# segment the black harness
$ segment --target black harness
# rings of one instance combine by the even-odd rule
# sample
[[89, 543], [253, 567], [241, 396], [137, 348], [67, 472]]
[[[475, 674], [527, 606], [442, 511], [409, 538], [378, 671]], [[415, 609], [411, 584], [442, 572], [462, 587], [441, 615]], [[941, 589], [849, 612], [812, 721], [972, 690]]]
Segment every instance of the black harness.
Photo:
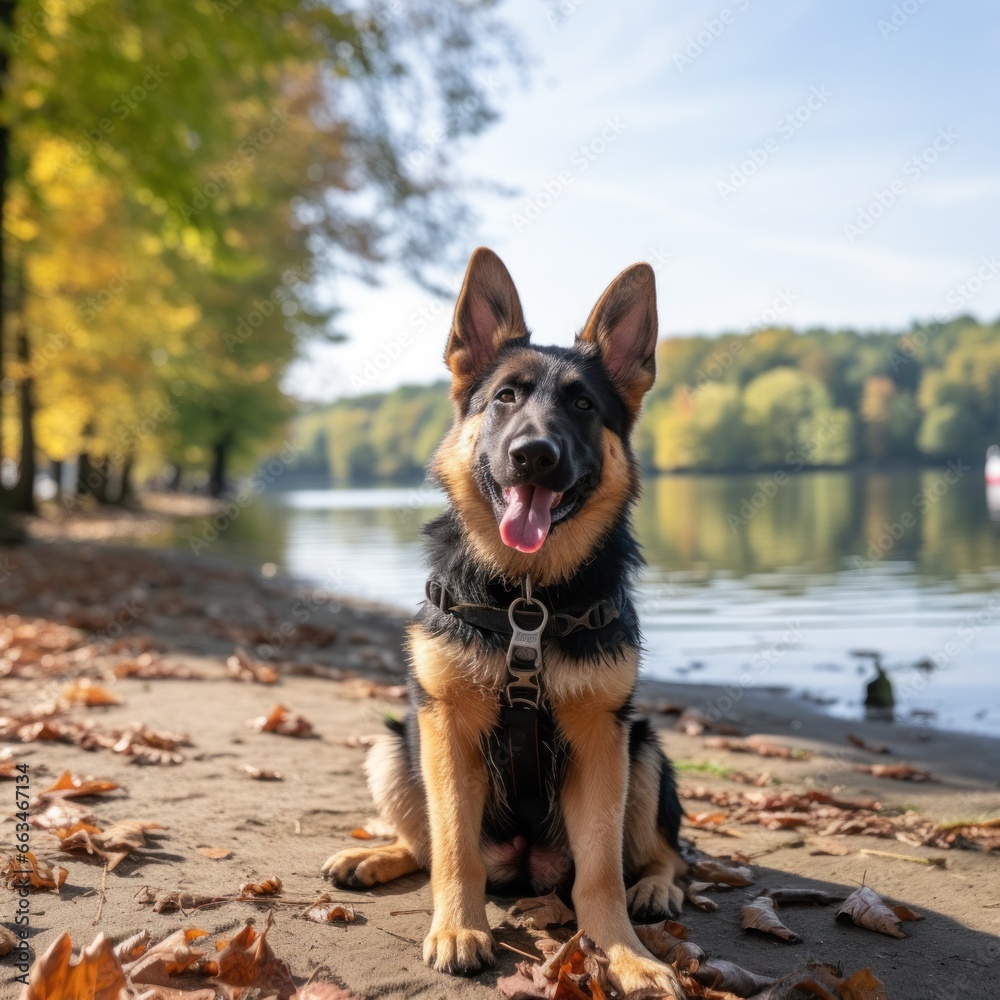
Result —
[[469, 625], [507, 640], [507, 677], [501, 698], [500, 721], [494, 734], [494, 760], [502, 766], [507, 804], [514, 815], [532, 827], [540, 826], [548, 814], [550, 806], [545, 777], [552, 772], [554, 725], [543, 687], [543, 641], [568, 635], [582, 629], [601, 631], [611, 625], [619, 617], [620, 609], [610, 600], [601, 600], [585, 608], [553, 611], [532, 594], [530, 577], [525, 576], [522, 594], [515, 597], [507, 608], [459, 602], [439, 581], [429, 579], [426, 586], [427, 601], [442, 612], [458, 618]]

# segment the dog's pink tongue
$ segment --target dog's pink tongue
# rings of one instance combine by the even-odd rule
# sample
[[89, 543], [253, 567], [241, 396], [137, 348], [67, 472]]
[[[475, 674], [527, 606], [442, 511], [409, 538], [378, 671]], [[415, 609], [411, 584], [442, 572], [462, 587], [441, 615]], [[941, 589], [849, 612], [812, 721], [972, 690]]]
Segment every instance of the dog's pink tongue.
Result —
[[539, 486], [521, 485], [509, 489], [509, 503], [500, 524], [501, 537], [506, 545], [525, 553], [532, 553], [540, 549], [546, 538], [551, 524], [551, 507], [555, 495], [553, 491]]

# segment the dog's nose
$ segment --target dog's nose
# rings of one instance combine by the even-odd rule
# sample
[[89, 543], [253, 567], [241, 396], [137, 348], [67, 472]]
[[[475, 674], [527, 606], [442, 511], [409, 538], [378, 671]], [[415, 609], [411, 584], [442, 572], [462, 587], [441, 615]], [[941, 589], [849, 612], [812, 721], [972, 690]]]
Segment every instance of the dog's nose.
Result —
[[559, 463], [560, 451], [558, 447], [553, 441], [543, 438], [519, 438], [512, 443], [509, 450], [510, 458], [515, 469], [532, 476], [539, 476], [551, 471]]

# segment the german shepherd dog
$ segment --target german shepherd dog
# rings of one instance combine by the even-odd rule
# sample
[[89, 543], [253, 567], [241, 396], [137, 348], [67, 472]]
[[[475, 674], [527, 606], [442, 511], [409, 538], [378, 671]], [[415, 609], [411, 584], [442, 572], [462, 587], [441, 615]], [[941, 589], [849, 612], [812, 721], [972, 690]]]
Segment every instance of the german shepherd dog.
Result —
[[323, 870], [342, 886], [367, 887], [429, 869], [434, 910], [423, 959], [440, 972], [473, 974], [493, 959], [493, 943], [485, 909], [485, 892], [571, 890], [578, 923], [608, 955], [610, 980], [621, 991], [651, 990], [668, 997], [685, 996], [672, 969], [643, 949], [629, 918], [648, 923], [679, 912], [683, 894], [676, 881], [686, 868], [678, 855], [679, 804], [671, 767], [647, 722], [632, 716], [641, 640], [630, 588], [642, 560], [631, 527], [631, 509], [638, 495], [638, 472], [629, 441], [643, 398], [654, 382], [657, 319], [653, 270], [642, 262], [623, 271], [601, 296], [572, 348], [531, 346], [518, 294], [502, 261], [483, 247], [470, 260], [446, 349], [456, 419], [433, 459], [432, 472], [448, 496], [448, 510], [425, 528], [431, 575], [427, 600], [408, 631], [412, 714], [372, 749], [366, 765], [371, 792], [382, 817], [399, 835], [394, 845], [344, 850], [328, 859]]

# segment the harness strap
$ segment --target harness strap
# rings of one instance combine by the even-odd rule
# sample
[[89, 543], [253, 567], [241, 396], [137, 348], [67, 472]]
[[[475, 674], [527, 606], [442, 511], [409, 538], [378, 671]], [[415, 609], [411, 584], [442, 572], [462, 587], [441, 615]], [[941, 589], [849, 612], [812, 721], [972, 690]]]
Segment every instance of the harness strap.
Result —
[[[441, 611], [459, 618], [472, 626], [506, 636], [512, 636], [513, 630], [508, 615], [508, 609], [460, 602], [438, 580], [428, 579], [425, 590], [427, 600]], [[551, 613], [542, 633], [542, 638], [560, 638], [581, 629], [597, 631], [608, 626], [620, 616], [619, 608], [610, 600], [601, 600], [584, 609], [567, 609]], [[541, 622], [540, 613], [526, 609], [518, 613], [523, 618], [530, 629], [533, 615], [536, 624]]]

